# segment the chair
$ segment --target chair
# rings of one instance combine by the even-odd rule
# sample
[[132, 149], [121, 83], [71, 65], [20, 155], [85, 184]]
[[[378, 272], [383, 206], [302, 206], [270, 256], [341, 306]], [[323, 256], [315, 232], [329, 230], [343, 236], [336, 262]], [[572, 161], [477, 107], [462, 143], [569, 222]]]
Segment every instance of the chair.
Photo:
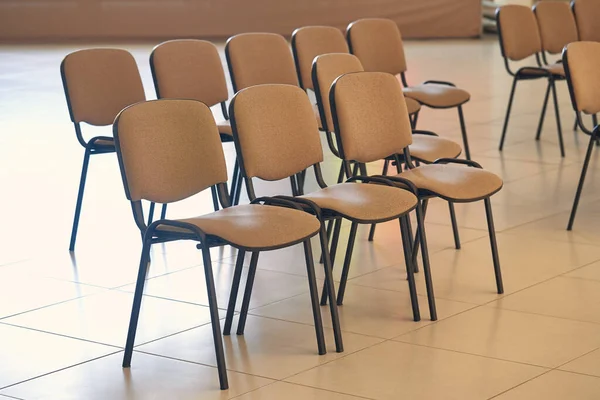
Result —
[[[273, 250], [302, 243], [304, 247], [319, 355], [326, 352], [310, 239], [320, 232], [320, 221], [289, 201], [267, 198], [254, 199], [252, 204], [230, 207], [226, 186], [227, 170], [217, 127], [210, 109], [199, 101], [166, 99], [141, 103], [128, 107], [119, 114], [114, 124], [114, 138], [126, 196], [131, 203], [134, 219], [143, 236], [143, 246], [122, 367], [130, 367], [150, 251], [152, 244], [184, 240], [195, 240], [202, 253], [214, 342], [221, 389], [227, 389], [228, 385], [210, 251], [211, 247], [229, 245], [238, 249], [236, 272], [238, 280], [246, 251], [252, 253], [250, 269], [246, 285], [248, 295], [243, 300], [237, 333], [243, 335], [258, 256], [261, 251]], [[141, 205], [141, 199], [166, 204], [184, 199], [216, 185], [223, 209], [206, 215], [174, 220], [163, 219], [146, 226]], [[235, 304], [229, 303], [227, 315], [233, 316]], [[227, 325], [224, 330], [229, 334]]]
[[[210, 42], [201, 40], [172, 40], [160, 44], [154, 48], [150, 56], [150, 64], [157, 98], [193, 99], [203, 102], [210, 107], [220, 104], [224, 119], [217, 122], [222, 143], [233, 141], [230, 124], [228, 118], [226, 102], [228, 98], [228, 91], [225, 76], [218, 51], [215, 45]], [[218, 198], [216, 188], [212, 187], [213, 204], [215, 211], [219, 209]], [[161, 219], [165, 218], [167, 205], [163, 205]], [[234, 170], [234, 177], [240, 173], [236, 163]]]
[[[298, 77], [296, 73], [294, 61], [287, 42], [283, 36], [271, 33], [246, 33], [233, 36], [226, 41], [225, 53], [233, 89], [235, 93], [247, 87], [264, 84], [286, 84], [298, 86]], [[233, 204], [238, 204], [241, 192], [242, 179], [238, 175], [238, 179], [234, 179], [232, 186], [232, 196]]]
[[[383, 178], [354, 177], [346, 183], [328, 186], [324, 182], [320, 167], [323, 157], [318, 128], [309, 99], [301, 88], [288, 85], [262, 85], [249, 88], [236, 94], [230, 105], [230, 112], [236, 148], [249, 198], [255, 198], [253, 179], [273, 181], [290, 177], [295, 197], [277, 196], [299, 203], [320, 218], [322, 240], [326, 240], [324, 226], [326, 221], [335, 220], [338, 231], [342, 218], [351, 221], [350, 231], [336, 304], [342, 305], [358, 225], [399, 219], [404, 248], [413, 316], [416, 321], [421, 320], [408, 242], [409, 233], [407, 227], [408, 213], [417, 207], [417, 199], [411, 191], [394, 187], [393, 183]], [[320, 189], [304, 195], [293, 182], [299, 173], [312, 167]], [[329, 298], [331, 310], [335, 309], [335, 291], [329, 279], [323, 289], [321, 304], [325, 304]], [[334, 264], [337, 243], [332, 243], [331, 260], [326, 245], [322, 245], [326, 275], [330, 273], [329, 263]], [[437, 319], [433, 292], [428, 292], [429, 297], [431, 318]], [[404, 106], [395, 112], [408, 115]], [[423, 254], [426, 254], [426, 244], [423, 240]], [[409, 189], [412, 185], [406, 181]]]
[[[395, 111], [404, 102], [400, 83], [392, 74], [377, 72], [348, 73], [338, 78], [329, 91], [335, 130], [340, 146], [340, 154], [345, 161], [354, 160], [364, 163], [394, 155], [397, 163], [398, 175], [385, 177], [391, 180], [401, 179], [398, 183], [404, 187], [409, 180], [418, 190], [418, 196], [423, 208], [423, 220], [419, 216], [417, 235], [425, 236], [423, 221], [429, 198], [438, 197], [452, 203], [465, 203], [483, 200], [485, 204], [497, 289], [499, 295], [504, 292], [496, 241], [490, 197], [501, 189], [503, 184], [501, 179], [492, 173], [485, 171], [474, 161], [446, 158], [437, 160], [431, 164], [417, 167], [411, 162], [410, 145], [412, 140], [411, 129], [406, 115]], [[424, 248], [423, 261], [426, 279], [431, 280], [428, 269], [428, 262]], [[401, 154], [407, 167], [404, 172], [400, 172]], [[411, 255], [416, 258], [419, 241], [416, 241]]]
[[347, 29], [347, 37], [351, 52], [359, 58], [365, 70], [372, 72], [386, 72], [397, 76], [402, 81], [404, 95], [415, 100], [421, 104], [434, 109], [440, 109], [457, 108], [466, 159], [471, 159], [462, 105], [470, 100], [470, 94], [464, 90], [458, 88], [452, 83], [440, 81], [428, 81], [415, 86], [410, 86], [407, 81], [406, 76], [407, 67], [401, 34], [395, 22], [389, 19], [369, 18], [359, 20], [350, 24]]
[[[513, 81], [500, 143], [498, 150], [502, 151], [507, 131], [509, 119], [516, 88], [518, 82], [524, 80], [547, 79], [548, 83], [535, 140], [539, 140], [541, 133], [550, 92], [552, 91], [561, 156], [565, 156], [559, 109], [555, 84], [556, 81], [564, 80], [564, 69], [561, 63], [543, 65], [540, 58], [542, 51], [542, 43], [535, 15], [529, 7], [518, 5], [506, 5], [497, 9], [496, 15], [501, 51], [507, 72], [513, 77]], [[536, 65], [521, 67], [515, 73], [511, 70], [509, 61], [520, 61], [535, 55]]]
[[[596, 115], [600, 110], [600, 99], [597, 94], [600, 87], [600, 71], [598, 67], [600, 60], [600, 42], [575, 42], [568, 45], [563, 53], [563, 61], [572, 104], [575, 111], [578, 123], [584, 133], [589, 134], [590, 138], [579, 182], [569, 220], [567, 230], [572, 230], [590, 159], [593, 146], [600, 136], [598, 123]], [[582, 114], [592, 115], [594, 127], [590, 129], [585, 127], [582, 118]]]
[[600, 9], [597, 0], [573, 0], [571, 3], [572, 10], [575, 17], [578, 32], [579, 40], [584, 41], [591, 41], [600, 42], [600, 33], [597, 28], [597, 24], [600, 19]]
[[63, 60], [60, 67], [62, 81], [70, 117], [74, 125], [76, 137], [85, 150], [78, 193], [70, 241], [69, 250], [74, 252], [89, 162], [92, 155], [111, 153], [115, 152], [113, 137], [108, 136], [98, 136], [86, 141], [83, 135], [81, 124], [85, 123], [97, 126], [108, 126], [112, 124], [117, 114], [124, 108], [134, 103], [145, 100], [145, 94], [135, 60], [128, 51], [117, 49], [85, 49], [68, 54]]

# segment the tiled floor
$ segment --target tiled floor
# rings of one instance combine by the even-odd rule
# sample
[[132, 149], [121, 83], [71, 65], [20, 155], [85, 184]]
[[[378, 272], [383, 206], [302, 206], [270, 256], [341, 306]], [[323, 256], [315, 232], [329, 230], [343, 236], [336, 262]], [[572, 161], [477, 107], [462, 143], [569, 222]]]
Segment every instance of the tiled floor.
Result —
[[[114, 154], [92, 158], [76, 253], [70, 255], [67, 249], [82, 154], [70, 124], [59, 77], [59, 61], [75, 46], [1, 46], [0, 51], [0, 184], [3, 190], [0, 260], [0, 399], [236, 399], [245, 400], [305, 399], [476, 399], [599, 399], [600, 393], [600, 193], [598, 155], [595, 151], [574, 231], [565, 229], [587, 142], [585, 135], [571, 131], [573, 116], [565, 84], [558, 86], [567, 155], [561, 160], [552, 112], [548, 113], [542, 140], [533, 140], [545, 87], [542, 82], [528, 82], [519, 87], [504, 152], [497, 151], [510, 86], [495, 39], [408, 42], [409, 80], [441, 79], [453, 81], [473, 94], [465, 110], [473, 159], [504, 178], [505, 188], [492, 199], [506, 291], [504, 297], [496, 294], [483, 204], [456, 205], [463, 249], [455, 251], [446, 204], [432, 200], [426, 220], [440, 321], [429, 322], [422, 273], [417, 278], [423, 321], [412, 322], [397, 222], [379, 226], [375, 242], [366, 241], [367, 228], [360, 228], [344, 306], [340, 310], [346, 352], [335, 353], [328, 308], [322, 308], [329, 354], [317, 355], [301, 247], [261, 254], [245, 336], [224, 338], [231, 390], [219, 392], [201, 257], [192, 243], [159, 245], [154, 248], [131, 370], [120, 368], [141, 243], [124, 195]], [[225, 248], [212, 250], [219, 305], [224, 316], [236, 252]], [[456, 112], [424, 110], [419, 126], [460, 142], [460, 133]], [[210, 195], [206, 193], [171, 207], [168, 215], [175, 217], [211, 211]], [[151, 44], [122, 46], [134, 52], [150, 99], [154, 97], [148, 62]], [[325, 149], [324, 173], [330, 183], [334, 180], [340, 163]], [[259, 193], [289, 192], [288, 183], [258, 184]], [[226, 153], [231, 167], [234, 150], [227, 144]], [[339, 264], [334, 274], [339, 279]]]

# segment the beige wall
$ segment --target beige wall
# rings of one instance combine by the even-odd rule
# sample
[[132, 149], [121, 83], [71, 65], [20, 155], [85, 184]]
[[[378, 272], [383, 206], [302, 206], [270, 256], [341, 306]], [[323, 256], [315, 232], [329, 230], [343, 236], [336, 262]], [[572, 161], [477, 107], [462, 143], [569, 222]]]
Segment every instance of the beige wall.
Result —
[[29, 40], [34, 41], [113, 39], [192, 37], [227, 37], [236, 33], [252, 31], [265, 31], [289, 34], [297, 27], [320, 24], [344, 27], [353, 20], [365, 17], [383, 17], [397, 20], [405, 37], [471, 37], [479, 35], [481, 28], [481, 0], [0, 0], [0, 41]]

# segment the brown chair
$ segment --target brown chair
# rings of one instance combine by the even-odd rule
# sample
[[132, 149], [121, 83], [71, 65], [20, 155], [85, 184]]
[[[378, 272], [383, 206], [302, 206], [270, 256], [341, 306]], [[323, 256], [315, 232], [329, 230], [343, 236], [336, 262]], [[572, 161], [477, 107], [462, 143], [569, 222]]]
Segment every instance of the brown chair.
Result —
[[[325, 54], [316, 58], [313, 64], [313, 85], [316, 89], [316, 97], [322, 119], [321, 125], [326, 129], [328, 142], [332, 151], [336, 156], [340, 157], [338, 149], [334, 147], [332, 135], [334, 131], [334, 127], [329, 100], [329, 90], [334, 81], [340, 76], [347, 73], [364, 71], [360, 62], [356, 56], [349, 54]], [[411, 154], [416, 161], [428, 164], [440, 158], [454, 158], [459, 156], [462, 151], [461, 146], [452, 141], [441, 138], [432, 132], [413, 129], [412, 142], [410, 146]], [[455, 247], [460, 249], [460, 240], [453, 205], [449, 203], [450, 213], [454, 231]], [[387, 175], [390, 162], [394, 162], [396, 157], [392, 156], [385, 159], [382, 175]], [[342, 163], [338, 183], [344, 178], [344, 163]], [[374, 238], [375, 225], [373, 225], [369, 235], [369, 242]], [[354, 165], [362, 169], [362, 174], [366, 176], [366, 166]]]
[[347, 37], [352, 54], [357, 55], [366, 71], [375, 72], [386, 72], [397, 76], [401, 81], [404, 87], [404, 95], [415, 100], [421, 104], [434, 109], [440, 109], [457, 108], [466, 158], [471, 159], [462, 105], [470, 100], [470, 94], [464, 90], [458, 88], [450, 82], [436, 81], [431, 80], [415, 86], [410, 86], [406, 79], [407, 66], [405, 56], [401, 34], [395, 21], [387, 19], [372, 18], [358, 20], [350, 24], [347, 29]]
[[[439, 197], [451, 203], [464, 203], [484, 200], [485, 205], [498, 293], [504, 293], [495, 234], [490, 197], [501, 189], [503, 184], [501, 179], [492, 173], [485, 171], [474, 161], [447, 158], [437, 160], [432, 164], [415, 167], [412, 162], [409, 146], [412, 140], [411, 129], [406, 113], [395, 111], [403, 106], [402, 86], [393, 75], [377, 72], [363, 72], [343, 75], [336, 80], [330, 91], [330, 100], [336, 133], [340, 147], [340, 154], [345, 161], [353, 160], [363, 163], [374, 161], [394, 154], [398, 168], [398, 175], [386, 178], [392, 180], [400, 178], [399, 185], [405, 185], [406, 179], [418, 188], [418, 196], [423, 205], [423, 218], [426, 211], [428, 200], [434, 197]], [[426, 279], [430, 280], [426, 250], [422, 253]], [[417, 233], [425, 237], [423, 220], [420, 218]], [[407, 168], [404, 172], [400, 172], [401, 155]], [[416, 257], [418, 241], [417, 240], [411, 256]]]
[[[310, 101], [301, 88], [288, 85], [262, 85], [246, 89], [235, 95], [230, 105], [230, 112], [236, 148], [250, 199], [255, 199], [253, 178], [272, 181], [288, 178], [293, 182], [294, 197], [281, 196], [302, 205], [321, 219], [321, 238], [326, 241], [325, 221], [334, 220], [338, 230], [342, 219], [352, 221], [337, 299], [337, 305], [342, 305], [358, 225], [399, 219], [404, 246], [413, 316], [416, 321], [420, 320], [420, 316], [408, 241], [409, 234], [407, 227], [408, 215], [418, 204], [415, 195], [408, 190], [399, 190], [393, 183], [382, 178], [355, 177], [348, 182], [327, 187], [324, 181], [320, 167], [323, 157], [318, 128]], [[294, 182], [300, 172], [312, 168], [321, 189], [304, 195]], [[326, 304], [328, 298], [332, 313], [335, 309], [335, 291], [329, 279], [323, 289], [321, 304]], [[331, 260], [327, 251], [327, 246], [323, 244], [325, 272], [329, 276], [335, 257], [337, 243], [332, 243]], [[429, 292], [431, 319], [437, 319], [433, 292]], [[402, 109], [399, 104], [397, 112], [407, 114], [406, 107], [402, 103]], [[423, 241], [424, 255], [427, 244]], [[230, 303], [235, 304], [233, 296]]]
[[[233, 141], [227, 110], [228, 91], [224, 71], [218, 51], [215, 45], [210, 42], [201, 40], [172, 40], [160, 44], [154, 48], [150, 56], [150, 64], [157, 98], [194, 99], [202, 102], [211, 107], [220, 104], [224, 120], [218, 120], [217, 124], [222, 142], [229, 142]], [[215, 211], [219, 209], [218, 198], [216, 188], [212, 187], [213, 204]], [[234, 170], [234, 181], [239, 174], [239, 168], [236, 163]], [[167, 206], [163, 205], [161, 218], [165, 219]]]
[[88, 49], [74, 52], [67, 55], [61, 63], [60, 71], [70, 117], [75, 129], [76, 137], [85, 150], [72, 230], [70, 241], [69, 250], [74, 252], [89, 162], [91, 155], [111, 153], [115, 152], [113, 137], [107, 136], [100, 136], [94, 137], [87, 141], [83, 136], [81, 123], [85, 123], [96, 126], [108, 126], [112, 124], [117, 114], [124, 108], [132, 104], [145, 100], [145, 95], [141, 80], [135, 60], [128, 51], [117, 49]]
[[[564, 80], [564, 69], [561, 63], [556, 63], [548, 65], [543, 65], [540, 54], [542, 50], [542, 43], [536, 19], [531, 8], [519, 5], [508, 5], [497, 8], [496, 17], [501, 51], [507, 72], [513, 77], [513, 81], [501, 138], [499, 148], [502, 152], [506, 135], [511, 109], [516, 87], [518, 82], [524, 80], [547, 79], [548, 83], [537, 131], [535, 139], [539, 140], [541, 133], [550, 92], [552, 91], [561, 156], [565, 156], [560, 117], [555, 82]], [[510, 67], [510, 61], [520, 61], [533, 56], [537, 65], [521, 67], [514, 73]]]
[[600, 42], [600, 33], [597, 28], [598, 22], [600, 19], [600, 8], [597, 0], [573, 0], [571, 3], [572, 10], [575, 17], [578, 32], [579, 40], [584, 41], [591, 41]]
[[[600, 70], [598, 66], [600, 62], [600, 42], [575, 42], [568, 45], [563, 53], [563, 60], [572, 104], [576, 114], [578, 124], [584, 133], [590, 135], [590, 140], [588, 147], [567, 228], [567, 230], [572, 230], [589, 163], [594, 143], [600, 138], [598, 122], [596, 116], [600, 111], [600, 99], [598, 95], [600, 88]], [[593, 125], [592, 129], [587, 128], [583, 123], [582, 114], [592, 115]]]
[[[153, 244], [183, 240], [195, 240], [202, 253], [214, 342], [221, 389], [227, 389], [228, 385], [210, 251], [211, 247], [230, 245], [238, 250], [236, 274], [238, 284], [245, 253], [252, 252], [250, 271], [246, 284], [247, 295], [243, 300], [237, 333], [243, 334], [259, 252], [283, 248], [302, 243], [304, 247], [319, 355], [326, 352], [310, 239], [320, 232], [319, 220], [289, 201], [267, 198], [254, 199], [252, 204], [230, 207], [226, 184], [227, 170], [217, 127], [210, 109], [199, 101], [166, 99], [141, 103], [128, 107], [119, 114], [114, 124], [114, 138], [126, 196], [131, 203], [134, 219], [143, 236], [143, 245], [123, 363], [124, 368], [130, 367], [139, 314], [148, 267], [149, 253]], [[167, 204], [188, 198], [212, 186], [217, 186], [223, 209], [206, 215], [174, 220], [161, 219], [146, 226], [140, 200]], [[228, 303], [227, 316], [233, 316], [235, 303]], [[330, 273], [326, 280], [333, 283]], [[229, 326], [223, 330], [228, 334]]]

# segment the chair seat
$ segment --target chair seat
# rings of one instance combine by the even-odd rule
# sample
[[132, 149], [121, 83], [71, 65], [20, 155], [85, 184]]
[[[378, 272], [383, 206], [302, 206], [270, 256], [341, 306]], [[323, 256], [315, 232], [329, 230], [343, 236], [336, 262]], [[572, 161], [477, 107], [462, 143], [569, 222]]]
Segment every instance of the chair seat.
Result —
[[369, 222], [384, 221], [396, 218], [413, 209], [417, 203], [417, 198], [410, 192], [393, 187], [376, 184], [354, 183], [343, 183], [328, 187], [306, 195], [300, 196], [316, 203], [320, 208], [334, 212], [357, 222]]
[[540, 67], [526, 67], [520, 70], [521, 75], [522, 74], [534, 76], [542, 76], [546, 75], [546, 71], [549, 71], [553, 75], [561, 77], [565, 77], [566, 76], [563, 64], [559, 62], [551, 64]]
[[99, 139], [94, 142], [94, 147], [114, 147], [115, 145], [114, 140], [112, 139]]
[[450, 108], [459, 106], [470, 100], [470, 94], [466, 91], [452, 86], [432, 83], [428, 83], [404, 88], [403, 91], [406, 97], [412, 98], [421, 104], [434, 108]]
[[445, 199], [460, 202], [466, 202], [478, 200], [488, 197], [500, 190], [503, 186], [503, 182], [500, 177], [490, 172], [477, 168], [454, 164], [431, 164], [418, 167], [401, 173], [396, 175], [409, 180], [415, 184], [419, 190], [424, 190]]
[[[317, 218], [305, 212], [289, 208], [254, 204], [250, 204], [226, 208], [209, 214], [193, 218], [175, 220], [179, 222], [195, 225], [208, 235], [215, 236], [236, 247], [242, 247], [248, 249], [260, 249], [264, 250], [285, 247], [302, 241], [315, 235], [320, 230], [320, 223]], [[187, 230], [167, 225], [159, 225], [159, 230], [175, 232], [187, 232]]]
[[421, 107], [421, 104], [417, 101], [409, 97], [405, 97], [407, 109], [409, 115], [412, 115], [420, 111]]
[[432, 136], [423, 134], [412, 134], [413, 143], [409, 146], [410, 152], [413, 158], [426, 163], [431, 163], [440, 158], [456, 158], [461, 154], [462, 150], [461, 146], [453, 141], [436, 136]]
[[233, 136], [232, 129], [231, 125], [229, 120], [221, 120], [216, 122], [217, 124], [218, 130], [220, 134], [224, 134], [226, 135]]

